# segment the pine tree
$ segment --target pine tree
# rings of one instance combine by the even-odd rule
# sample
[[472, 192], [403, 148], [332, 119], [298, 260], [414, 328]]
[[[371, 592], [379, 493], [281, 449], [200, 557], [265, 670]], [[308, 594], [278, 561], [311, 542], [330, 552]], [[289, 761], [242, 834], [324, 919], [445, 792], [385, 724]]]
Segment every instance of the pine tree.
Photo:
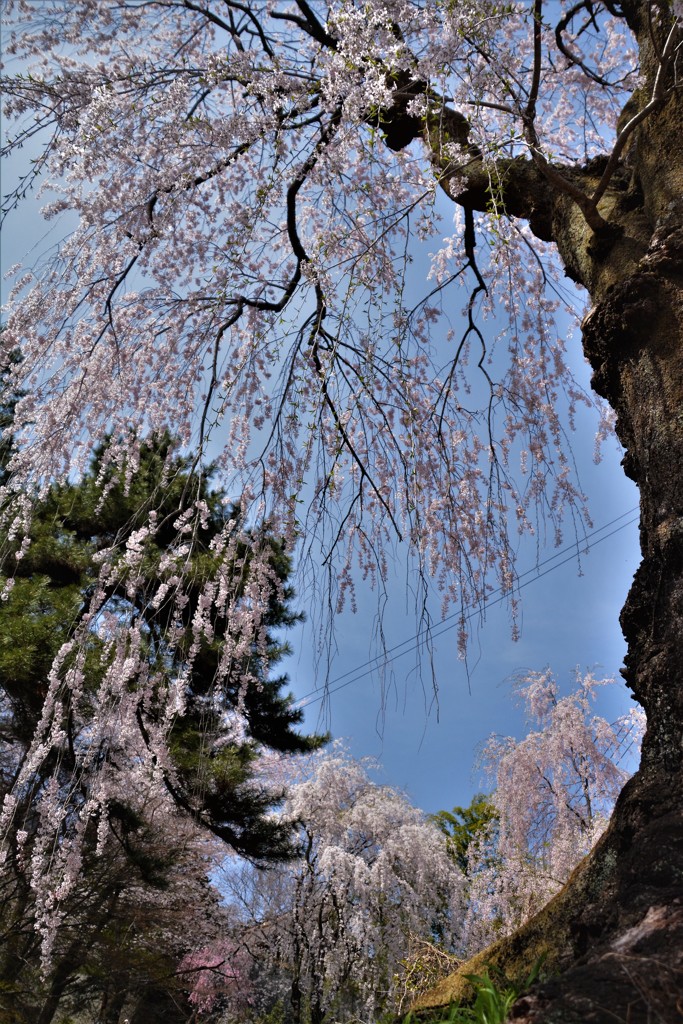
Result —
[[449, 854], [463, 873], [467, 875], [469, 868], [469, 860], [468, 853], [473, 843], [489, 834], [498, 820], [498, 813], [489, 796], [478, 792], [467, 807], [456, 806], [450, 811], [442, 810], [433, 815], [432, 819], [442, 833], [447, 837]]
[[[83, 696], [77, 712], [66, 703], [61, 718], [65, 741], [51, 745], [35, 768], [15, 810], [22, 827], [13, 838], [3, 872], [3, 953], [0, 970], [4, 988], [0, 1000], [7, 1013], [48, 1024], [63, 999], [78, 1005], [97, 998], [113, 1007], [129, 996], [129, 987], [153, 1002], [163, 998], [157, 975], [182, 992], [172, 973], [198, 933], [205, 936], [212, 912], [202, 831], [228, 843], [233, 850], [260, 861], [290, 855], [291, 831], [268, 813], [281, 792], [256, 778], [263, 749], [295, 755], [316, 749], [324, 738], [297, 731], [302, 715], [285, 691], [287, 677], [270, 673], [289, 648], [277, 634], [301, 617], [291, 607], [294, 594], [287, 582], [292, 566], [281, 541], [265, 533], [259, 540], [267, 549], [279, 587], [270, 597], [261, 643], [247, 666], [244, 654], [220, 686], [215, 685], [216, 666], [228, 638], [226, 621], [215, 613], [213, 639], [203, 643], [184, 681], [183, 701], [171, 731], [170, 762], [164, 773], [166, 799], [150, 798], [131, 782], [123, 746], [115, 742], [90, 751], [90, 721], [95, 715], [108, 660], [107, 647], [118, 620], [141, 619], [148, 661], [154, 672], [182, 678], [203, 577], [212, 562], [211, 541], [238, 512], [210, 488], [210, 472], [195, 472], [186, 459], [174, 453], [170, 437], [143, 448], [141, 460], [127, 487], [106, 465], [106, 449], [99, 450], [83, 480], [52, 488], [34, 508], [29, 547], [17, 561], [17, 542], [4, 540], [15, 549], [14, 587], [0, 607], [0, 787], [4, 796], [17, 780], [42, 714], [51, 666], [88, 611], [103, 552], [132, 535], [153, 502], [162, 521], [132, 586], [125, 571], [115, 573], [88, 635], [87, 649], [66, 659], [63, 672], [83, 656]], [[51, 965], [45, 983], [38, 976], [41, 916], [26, 874], [27, 860], [37, 852], [36, 829], [48, 780], [56, 776], [65, 787], [88, 755], [106, 759], [115, 785], [105, 805], [108, 841], [103, 845], [95, 820], [88, 827], [79, 853], [82, 876], [62, 904], [62, 924], [51, 940]], [[169, 608], [152, 600], [159, 585], [159, 567], [176, 532], [168, 525], [182, 513], [189, 496], [206, 502], [205, 528], [193, 547], [192, 589], [173, 645], [168, 642]], [[176, 955], [151, 956], [152, 937], [170, 911]], [[187, 885], [206, 895], [187, 920], [187, 904], [180, 898], [179, 875]], [[143, 738], [155, 722], [153, 706], [138, 716]], [[247, 586], [250, 551], [245, 547], [238, 568]], [[83, 781], [80, 802], [89, 800], [87, 785]], [[116, 958], [106, 944], [116, 937]]]
[[[146, 548], [142, 568], [133, 588], [125, 571], [114, 578], [98, 615], [142, 620], [150, 664], [169, 675], [180, 674], [192, 640], [191, 626], [204, 581], [213, 568], [211, 543], [230, 518], [238, 522], [239, 513], [209, 489], [210, 473], [193, 473], [186, 458], [172, 455], [169, 437], [142, 450], [141, 462], [128, 487], [110, 471], [111, 483], [105, 478], [106, 499], [101, 501], [103, 451], [99, 451], [83, 481], [53, 488], [34, 513], [30, 547], [16, 565], [12, 595], [0, 610], [0, 674], [4, 696], [11, 709], [14, 736], [19, 744], [29, 742], [43, 707], [46, 680], [54, 659], [87, 607], [87, 596], [97, 582], [100, 553], [129, 538], [140, 526], [154, 501], [161, 527]], [[303, 715], [283, 691], [288, 677], [271, 675], [271, 670], [290, 649], [274, 633], [301, 619], [290, 607], [294, 594], [287, 581], [292, 565], [282, 543], [265, 533], [259, 540], [283, 589], [271, 595], [259, 648], [237, 661], [218, 689], [213, 682], [226, 639], [226, 621], [214, 612], [212, 642], [203, 641], [186, 681], [183, 712], [178, 715], [172, 731], [172, 756], [179, 783], [171, 784], [173, 798], [186, 810], [193, 808], [198, 788], [202, 790], [200, 817], [219, 837], [228, 840], [237, 851], [259, 858], [286, 854], [287, 836], [265, 815], [273, 794], [256, 792], [249, 782], [260, 744], [285, 753], [303, 753], [319, 747], [322, 737], [301, 735], [297, 730]], [[195, 539], [189, 574], [193, 582], [173, 646], [167, 640], [174, 604], [154, 602], [160, 564], [176, 533], [172, 525], [189, 501], [205, 500], [208, 511], [201, 537]], [[94, 627], [85, 685], [93, 694], [102, 673], [102, 638]], [[243, 739], [226, 741], [230, 734], [225, 717], [238, 712], [243, 718]], [[248, 579], [250, 553], [243, 547], [234, 569]]]

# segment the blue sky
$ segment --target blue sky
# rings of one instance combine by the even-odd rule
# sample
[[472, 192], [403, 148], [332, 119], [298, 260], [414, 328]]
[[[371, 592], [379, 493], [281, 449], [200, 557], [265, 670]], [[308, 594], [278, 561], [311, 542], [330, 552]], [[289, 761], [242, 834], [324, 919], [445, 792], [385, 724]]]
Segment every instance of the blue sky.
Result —
[[[328, 700], [324, 700], [321, 671], [316, 672], [310, 633], [305, 627], [289, 636], [296, 653], [286, 663], [295, 696], [305, 697], [307, 726], [329, 728], [336, 738], [345, 737], [354, 756], [376, 756], [382, 767], [380, 778], [407, 791], [413, 802], [430, 812], [467, 803], [482, 786], [474, 768], [478, 749], [492, 732], [521, 737], [525, 731], [524, 718], [511, 699], [509, 678], [519, 670], [552, 667], [563, 689], [569, 690], [576, 667], [617, 677], [626, 648], [617, 618], [639, 560], [636, 518], [637, 491], [621, 470], [617, 441], [609, 440], [600, 466], [592, 465], [594, 424], [586, 413], [574, 443], [596, 530], [592, 543], [579, 557], [568, 534], [565, 547], [540, 551], [538, 570], [534, 545], [520, 555], [522, 613], [520, 640], [512, 640], [508, 610], [503, 602], [490, 606], [483, 622], [472, 618], [472, 647], [467, 667], [457, 657], [455, 629], [435, 629], [434, 674], [439, 689], [435, 702], [429, 664], [418, 670], [414, 618], [406, 614], [400, 592], [385, 620], [388, 648], [402, 644], [402, 656], [391, 659], [383, 670], [369, 662], [375, 652], [372, 626], [377, 598], [365, 592], [356, 614], [345, 613], [336, 624], [337, 650], [331, 662]], [[611, 721], [632, 705], [626, 688], [621, 682], [603, 692], [599, 710]]]
[[[381, 763], [381, 779], [406, 790], [414, 803], [430, 812], [465, 804], [483, 787], [476, 767], [477, 751], [491, 733], [522, 737], [526, 731], [524, 717], [511, 700], [510, 676], [523, 669], [540, 670], [550, 664], [564, 692], [570, 690], [576, 668], [618, 678], [618, 685], [603, 689], [598, 709], [610, 722], [633, 706], [619, 673], [626, 650], [618, 618], [639, 559], [636, 488], [620, 468], [622, 452], [614, 436], [603, 445], [601, 463], [593, 462], [597, 412], [579, 407], [570, 443], [594, 525], [594, 535], [577, 547], [571, 523], [567, 523], [562, 547], [544, 546], [542, 523], [536, 539], [523, 539], [518, 554], [522, 606], [520, 640], [513, 641], [507, 604], [491, 602], [483, 622], [474, 614], [471, 620], [472, 645], [467, 665], [458, 659], [456, 630], [436, 627], [432, 662], [414, 637], [419, 626], [407, 609], [405, 568], [398, 564], [383, 622], [386, 649], [399, 645], [403, 654], [384, 663], [371, 661], [378, 653], [375, 632], [378, 595], [361, 590], [357, 614], [346, 613], [335, 622], [335, 649], [329, 669], [329, 695], [326, 699], [324, 672], [315, 662], [313, 629], [305, 626], [289, 638], [296, 652], [286, 665], [295, 695], [305, 702], [307, 727], [329, 729], [335, 738], [345, 738], [353, 754], [374, 756]], [[578, 384], [590, 392], [590, 369], [583, 356], [575, 323], [566, 320], [567, 358]], [[428, 266], [424, 253], [414, 249], [412, 266], [414, 302], [422, 295]], [[443, 234], [451, 232], [453, 206], [444, 199], [441, 204]], [[486, 326], [491, 335], [506, 326], [507, 321]], [[585, 293], [575, 296], [577, 310], [585, 304]], [[438, 624], [438, 602], [430, 612]], [[432, 251], [439, 246], [432, 238], [426, 247]], [[435, 700], [432, 677], [439, 689]]]
[[[560, 554], [553, 547], [538, 551], [532, 542], [521, 551], [518, 568], [523, 575], [521, 639], [513, 643], [506, 605], [492, 604], [484, 621], [472, 620], [472, 645], [468, 668], [457, 657], [455, 629], [437, 629], [433, 645], [433, 676], [438, 686], [438, 700], [434, 699], [431, 668], [424, 656], [420, 670], [415, 618], [406, 612], [406, 579], [398, 568], [384, 622], [387, 649], [401, 643], [403, 654], [390, 660], [383, 671], [367, 662], [378, 651], [372, 636], [377, 604], [377, 595], [359, 591], [359, 612], [341, 615], [335, 624], [335, 647], [329, 668], [329, 696], [324, 700], [324, 673], [316, 664], [310, 625], [291, 632], [289, 639], [295, 651], [285, 664], [296, 698], [305, 698], [307, 727], [329, 729], [336, 738], [345, 738], [354, 756], [375, 756], [381, 764], [380, 779], [406, 790], [415, 803], [430, 812], [468, 802], [481, 785], [474, 768], [478, 748], [491, 732], [521, 736], [525, 732], [523, 717], [512, 703], [508, 679], [521, 668], [540, 669], [550, 664], [564, 688], [569, 688], [574, 668], [592, 668], [605, 675], [618, 675], [625, 648], [617, 618], [639, 559], [635, 514], [627, 515], [637, 504], [637, 491], [620, 469], [620, 453], [613, 439], [605, 445], [602, 464], [592, 464], [595, 415], [581, 410], [572, 444], [596, 529], [614, 523], [599, 533], [578, 560], [570, 529]], [[34, 257], [60, 238], [69, 225], [65, 218], [52, 225], [42, 224], [35, 204], [29, 204], [2, 234], [0, 256], [3, 272], [33, 250]], [[623, 684], [604, 692], [600, 710], [611, 720], [629, 707], [630, 700]], [[589, 372], [575, 338], [570, 356], [574, 372], [585, 388], [589, 387]], [[300, 594], [299, 606], [306, 611], [306, 594]], [[11, 172], [3, 166], [5, 182]]]

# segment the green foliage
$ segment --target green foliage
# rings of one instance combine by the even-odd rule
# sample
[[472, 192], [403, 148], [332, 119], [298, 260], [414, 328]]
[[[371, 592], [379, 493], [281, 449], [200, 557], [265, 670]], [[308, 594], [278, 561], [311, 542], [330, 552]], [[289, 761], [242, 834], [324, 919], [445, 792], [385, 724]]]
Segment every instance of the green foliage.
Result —
[[255, 1024], [286, 1024], [286, 1016], [284, 1003], [283, 999], [279, 999], [270, 1010], [256, 1019]]
[[473, 1024], [505, 1024], [509, 1011], [519, 994], [518, 990], [514, 987], [499, 988], [486, 972], [482, 975], [468, 975], [467, 977], [474, 987], [476, 992], [476, 997], [472, 1007], [458, 1010], [453, 1017], [448, 1019], [454, 1022], [473, 1022]]
[[[56, 655], [81, 622], [99, 575], [98, 555], [106, 548], [113, 567], [131, 534], [143, 525], [148, 509], [156, 508], [160, 529], [146, 540], [141, 570], [133, 581], [122, 560], [107, 586], [103, 607], [122, 623], [133, 620], [143, 625], [145, 655], [154, 670], [176, 678], [186, 667], [194, 616], [203, 586], [216, 567], [211, 543], [230, 521], [244, 534], [238, 515], [210, 485], [211, 470], [195, 470], [166, 437], [141, 449], [139, 470], [132, 474], [128, 489], [107, 464], [107, 450], [99, 450], [82, 479], [53, 488], [34, 508], [29, 547], [17, 560], [18, 541], [0, 537], [15, 584], [0, 608], [0, 798], [9, 789], [43, 712], [48, 677]], [[40, 1004], [62, 977], [68, 981], [59, 1012], [87, 1007], [115, 990], [134, 992], [163, 1007], [162, 995], [176, 985], [179, 1005], [185, 997], [173, 974], [184, 942], [192, 942], [193, 921], [179, 920], [187, 908], [177, 905], [179, 865], [189, 856], [190, 880], [202, 900], [209, 887], [195, 854], [185, 852], [182, 829], [176, 836], [167, 806], [140, 804], [125, 785], [126, 759], [103, 747], [99, 754], [121, 778], [120, 796], [108, 799], [105, 810], [112, 839], [105, 855], [95, 853], [97, 822], [91, 821], [85, 838], [83, 876], [65, 907], [64, 923], [53, 950], [55, 970], [43, 981], [38, 976], [38, 938], [34, 928], [34, 897], [25, 880], [18, 851], [13, 848], [5, 864], [0, 926], [5, 939], [0, 956], [0, 1021], [21, 1023], [37, 1019]], [[302, 717], [286, 690], [287, 678], [270, 672], [287, 650], [278, 633], [298, 620], [288, 580], [292, 565], [280, 539], [266, 533], [239, 544], [232, 581], [239, 596], [247, 585], [252, 547], [265, 551], [280, 587], [273, 587], [265, 620], [265, 658], [262, 645], [220, 683], [215, 675], [228, 629], [226, 619], [214, 614], [212, 641], [204, 641], [187, 677], [185, 711], [176, 718], [171, 737], [169, 792], [185, 816], [200, 820], [238, 851], [260, 861], [291, 854], [291, 832], [268, 813], [279, 793], [252, 784], [261, 746], [287, 752], [309, 752], [325, 740], [298, 732]], [[77, 657], [83, 657], [83, 692], [73, 704], [66, 686], [63, 691], [63, 726], [68, 742], [46, 754], [32, 781], [20, 794], [22, 827], [28, 834], [22, 856], [31, 857], [37, 822], [34, 803], [51, 774], [69, 786], [80, 747], [89, 742], [89, 728], [98, 711], [97, 693], [108, 664], [104, 640], [93, 629], [60, 669], [67, 673]], [[151, 601], [162, 580], [161, 561], [177, 539], [174, 522], [198, 498], [209, 511], [194, 540], [191, 574], [178, 642], [172, 646], [164, 639], [170, 617], [178, 614], [171, 601], [156, 605]], [[240, 699], [245, 722], [245, 737], [234, 740], [224, 723]], [[11, 437], [0, 451], [0, 472], [4, 472], [12, 448]], [[244, 689], [245, 668], [254, 682]], [[147, 722], [155, 708], [144, 705]]]
[[485, 794], [476, 794], [468, 807], [455, 806], [451, 811], [442, 810], [432, 816], [432, 820], [446, 837], [450, 856], [466, 875], [468, 872], [468, 852], [473, 840], [483, 839], [498, 820], [498, 812]]
[[110, 800], [108, 804], [109, 823], [121, 846], [125, 852], [128, 863], [137, 869], [141, 880], [148, 885], [158, 889], [165, 889], [167, 885], [167, 871], [173, 865], [174, 857], [167, 852], [160, 851], [152, 833], [143, 815], [126, 803], [118, 800]]

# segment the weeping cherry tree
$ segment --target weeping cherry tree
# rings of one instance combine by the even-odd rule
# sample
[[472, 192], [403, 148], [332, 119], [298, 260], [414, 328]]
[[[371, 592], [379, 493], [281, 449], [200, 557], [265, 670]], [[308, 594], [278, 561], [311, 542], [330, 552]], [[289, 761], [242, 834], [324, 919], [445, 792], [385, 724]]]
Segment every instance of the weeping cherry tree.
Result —
[[[683, 304], [681, 0], [462, 0], [253, 0], [9, 0], [4, 6], [6, 152], [32, 156], [3, 209], [10, 217], [40, 182], [48, 218], [76, 217], [74, 230], [36, 263], [17, 269], [2, 345], [24, 357], [11, 367], [12, 387], [24, 393], [14, 416], [17, 447], [3, 501], [8, 536], [28, 536], [33, 495], [84, 470], [93, 445], [112, 436], [106, 472], [133, 477], [144, 438], [171, 432], [198, 461], [209, 451], [228, 494], [241, 500], [241, 521], [273, 530], [292, 547], [321, 604], [335, 612], [365, 577], [383, 587], [398, 540], [405, 542], [419, 579], [461, 614], [460, 649], [466, 647], [466, 612], [498, 585], [514, 600], [514, 538], [543, 519], [551, 533], [585, 512], [566, 439], [567, 420], [582, 397], [569, 372], [562, 335], [563, 273], [585, 291], [582, 346], [625, 451], [624, 470], [640, 487], [642, 560], [621, 617], [629, 647], [623, 676], [648, 717], [640, 770], [622, 792], [610, 827], [559, 903], [552, 940], [565, 983], [540, 992], [527, 1014], [541, 1021], [551, 1000], [593, 999], [613, 1008], [646, 1007], [649, 955], [667, 978], [683, 941], [680, 907], [683, 695], [680, 654], [683, 643]], [[236, 591], [225, 568], [238, 542], [233, 524], [213, 541], [214, 572], [202, 584], [185, 659], [189, 670], [218, 606], [234, 638], [216, 667], [216, 685], [260, 642], [270, 572], [254, 550], [248, 592]], [[156, 602], [167, 602], [169, 639], [187, 599], [192, 547], [206, 512], [199, 490], [176, 523], [177, 539], [162, 567]], [[165, 752], [175, 690], [155, 679], [156, 719], [136, 718], [144, 740], [137, 770], [160, 778], [171, 771]], [[63, 741], [62, 713], [76, 680], [57, 658], [28, 760], [39, 761]], [[123, 541], [123, 553], [108, 560], [72, 641], [86, 640], [115, 564], [134, 572], [159, 521], [152, 507], [146, 523]], [[135, 701], [142, 663], [137, 622], [120, 622], [120, 673], [110, 673], [112, 702]], [[46, 830], [86, 812], [53, 786]], [[449, 202], [456, 226], [444, 241], [437, 215]], [[7, 589], [24, 546], [13, 545], [5, 572]], [[8, 794], [2, 826], [11, 826], [12, 794]]]

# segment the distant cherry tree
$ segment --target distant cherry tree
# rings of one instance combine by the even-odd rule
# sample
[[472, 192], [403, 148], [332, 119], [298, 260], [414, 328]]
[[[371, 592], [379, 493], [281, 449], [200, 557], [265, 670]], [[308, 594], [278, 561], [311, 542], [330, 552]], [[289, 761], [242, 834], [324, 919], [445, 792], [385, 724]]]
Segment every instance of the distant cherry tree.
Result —
[[371, 763], [355, 761], [341, 745], [336, 744], [327, 751], [312, 755], [297, 772], [282, 811], [283, 817], [299, 824], [300, 857], [291, 863], [265, 870], [227, 865], [223, 883], [235, 910], [241, 913], [240, 941], [250, 950], [258, 972], [279, 972], [281, 993], [294, 1020], [310, 1020], [312, 1024], [358, 1016], [370, 1020], [394, 1009], [401, 987], [402, 963], [415, 937], [435, 941], [452, 950], [458, 945], [463, 913], [463, 874], [448, 855], [446, 840], [434, 824], [395, 789], [371, 781]]
[[476, 834], [467, 849], [468, 905], [465, 928], [467, 949], [473, 953], [502, 934], [507, 934], [532, 916], [562, 887], [577, 864], [590, 851], [607, 826], [618, 795], [636, 763], [645, 726], [644, 716], [638, 708], [610, 723], [595, 712], [593, 705], [598, 688], [615, 683], [613, 679], [598, 679], [589, 673], [578, 677], [573, 691], [563, 697], [551, 670], [519, 674], [514, 683], [514, 694], [526, 712], [529, 731], [522, 739], [492, 736], [483, 749], [481, 765], [493, 787], [489, 802], [495, 813], [487, 826]]
[[178, 974], [184, 979], [189, 995], [188, 999], [198, 1018], [209, 1017], [213, 1011], [227, 1006], [230, 1013], [248, 1014], [255, 1001], [255, 986], [252, 978], [254, 963], [246, 949], [241, 948], [229, 939], [216, 934], [211, 945], [189, 952], [179, 965]]

